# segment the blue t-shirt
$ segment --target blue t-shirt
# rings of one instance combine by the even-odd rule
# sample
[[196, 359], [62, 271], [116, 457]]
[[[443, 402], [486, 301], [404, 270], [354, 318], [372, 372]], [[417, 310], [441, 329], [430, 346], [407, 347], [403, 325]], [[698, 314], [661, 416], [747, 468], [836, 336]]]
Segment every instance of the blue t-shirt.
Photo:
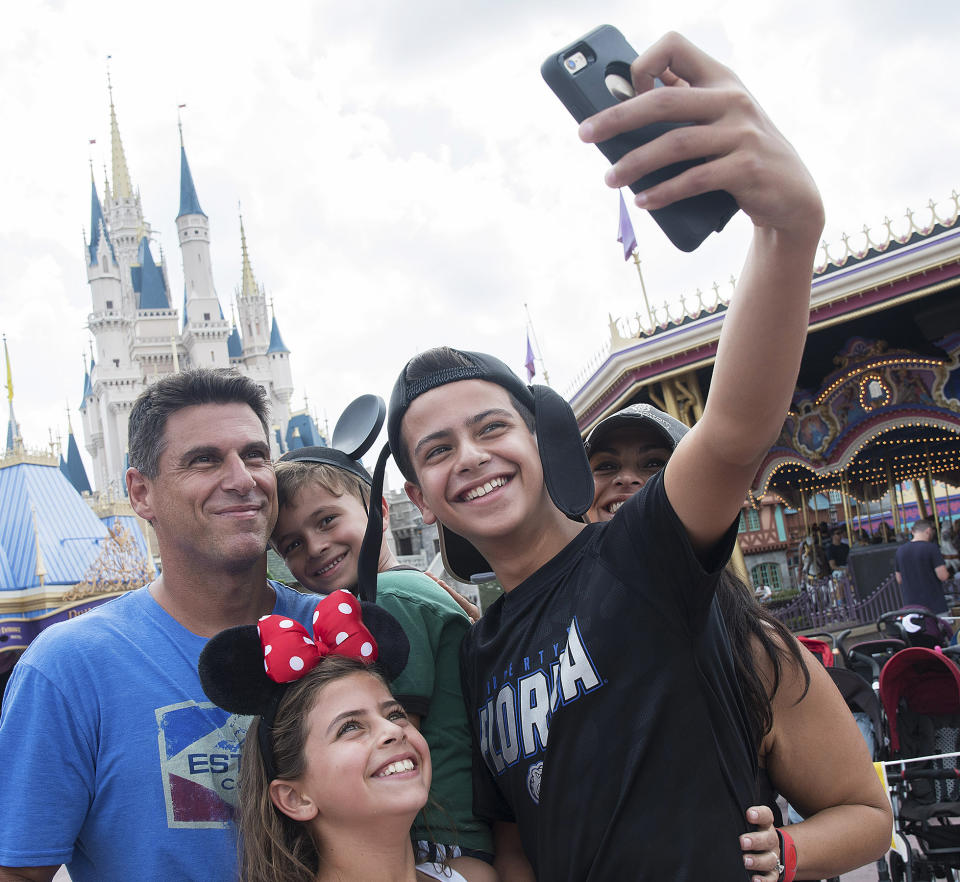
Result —
[[[238, 753], [251, 718], [229, 714], [207, 701], [198, 677], [196, 661], [207, 639], [188, 631], [158, 605], [146, 587], [114, 599], [73, 620], [50, 627], [33, 642], [16, 666], [6, 689], [0, 721], [0, 792], [5, 796], [0, 818], [0, 866], [25, 867], [67, 864], [73, 882], [124, 882], [131, 879], [236, 880], [237, 850], [233, 821]], [[271, 582], [277, 596], [274, 612], [295, 618], [309, 628], [318, 598]]]

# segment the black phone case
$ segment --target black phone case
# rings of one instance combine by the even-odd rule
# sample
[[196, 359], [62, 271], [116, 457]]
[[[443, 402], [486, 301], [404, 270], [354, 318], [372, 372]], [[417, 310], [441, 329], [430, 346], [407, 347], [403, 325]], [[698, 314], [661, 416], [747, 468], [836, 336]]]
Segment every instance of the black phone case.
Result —
[[[639, 55], [617, 29], [609, 25], [602, 25], [568, 46], [548, 57], [541, 66], [541, 75], [578, 123], [598, 112], [619, 103], [606, 86], [605, 79], [608, 73], [618, 73], [630, 81], [629, 65]], [[663, 208], [652, 210], [650, 214], [675, 246], [684, 251], [694, 251], [712, 232], [721, 230], [738, 209], [735, 199], [727, 192], [718, 190], [681, 200]], [[682, 124], [672, 123], [655, 123], [617, 136], [596, 145], [613, 164], [627, 153]], [[673, 163], [642, 177], [629, 186], [637, 193], [678, 174], [702, 160]], [[583, 52], [588, 62], [586, 67], [572, 74], [564, 67], [565, 58], [578, 51]]]

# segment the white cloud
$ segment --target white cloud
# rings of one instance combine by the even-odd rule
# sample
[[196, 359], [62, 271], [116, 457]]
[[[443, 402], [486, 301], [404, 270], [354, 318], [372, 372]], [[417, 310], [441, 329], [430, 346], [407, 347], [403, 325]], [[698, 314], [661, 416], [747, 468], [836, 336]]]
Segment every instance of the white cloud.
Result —
[[[642, 7], [615, 0], [599, 11], [569, 2], [454, 4], [437, 0], [260, 4], [168, 3], [148, 22], [117, 2], [82, 4], [19, 5], [0, 32], [0, 109], [7, 133], [0, 154], [5, 175], [5, 209], [0, 219], [0, 326], [12, 342], [18, 415], [29, 444], [45, 444], [48, 427], [65, 431], [64, 401], [78, 405], [89, 295], [82, 266], [80, 227], [89, 225], [89, 153], [100, 189], [109, 152], [106, 56], [111, 53], [114, 96], [131, 174], [166, 257], [174, 301], [179, 304], [182, 282], [174, 223], [180, 197], [176, 105], [185, 102], [184, 138], [201, 204], [210, 218], [216, 284], [225, 312], [241, 271], [237, 201], [242, 204], [253, 269], [272, 297], [292, 361], [297, 392], [332, 421], [351, 398], [367, 390], [387, 395], [401, 363], [414, 352], [440, 342], [492, 351], [522, 370], [527, 302], [553, 383], [563, 391], [607, 337], [607, 316], [642, 311], [638, 279], [616, 244], [617, 197], [602, 182], [605, 159], [578, 141], [573, 122], [539, 78], [542, 58], [605, 19], [618, 25], [638, 49], [670, 27], [683, 31], [737, 71], [806, 160], [823, 192], [828, 211], [827, 241], [904, 212], [950, 196], [960, 141], [952, 71], [958, 13], [944, 1], [908, 10], [892, 3], [703, 3]], [[679, 253], [641, 211], [633, 211], [650, 300], [675, 302], [738, 274], [750, 226], [740, 217], [692, 256]]]

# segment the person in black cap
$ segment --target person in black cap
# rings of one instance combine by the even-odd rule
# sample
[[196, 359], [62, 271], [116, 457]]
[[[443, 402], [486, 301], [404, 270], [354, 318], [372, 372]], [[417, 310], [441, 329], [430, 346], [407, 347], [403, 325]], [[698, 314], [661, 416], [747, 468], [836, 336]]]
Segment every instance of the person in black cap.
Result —
[[[870, 841], [861, 839], [861, 832], [875, 824], [886, 830], [889, 803], [864, 747], [860, 729], [822, 665], [801, 647], [789, 630], [755, 601], [752, 590], [727, 565], [718, 582], [716, 598], [733, 655], [761, 768], [756, 799], [771, 808], [778, 825], [783, 822], [775, 797], [781, 793], [790, 804], [804, 805], [805, 844], [796, 871], [805, 876], [813, 868], [818, 876], [832, 876], [870, 860]], [[587, 515], [591, 523], [605, 523], [664, 466], [689, 427], [648, 403], [637, 403], [598, 421], [584, 441], [595, 483], [595, 499]], [[799, 831], [792, 825], [779, 833], [793, 838]]]
[[[807, 326], [811, 268], [824, 218], [819, 193], [799, 159], [732, 73], [677, 35], [669, 35], [634, 61], [631, 73], [638, 95], [582, 123], [580, 137], [597, 143], [659, 119], [697, 119], [699, 124], [669, 133], [629, 153], [607, 172], [607, 183], [618, 188], [679, 155], [707, 161], [637, 196], [637, 204], [652, 210], [699, 192], [725, 188], [755, 225], [749, 256], [725, 318], [704, 419], [681, 440], [667, 465], [604, 526], [576, 522], [593, 501], [593, 480], [570, 406], [546, 387], [527, 387], [498, 360], [476, 352], [430, 351], [408, 362], [394, 389], [388, 416], [389, 443], [412, 498], [428, 522], [439, 521], [448, 570], [458, 578], [493, 569], [505, 591], [467, 635], [460, 663], [476, 753], [475, 809], [494, 821], [498, 864], [507, 878], [578, 882], [620, 879], [658, 880], [733, 879], [771, 872], [793, 850], [770, 847], [743, 857], [738, 840], [752, 801], [757, 762], [725, 632], [712, 602], [716, 582], [733, 546], [740, 505], [760, 461], [779, 432], [793, 391]], [[668, 86], [653, 91], [655, 75]]]

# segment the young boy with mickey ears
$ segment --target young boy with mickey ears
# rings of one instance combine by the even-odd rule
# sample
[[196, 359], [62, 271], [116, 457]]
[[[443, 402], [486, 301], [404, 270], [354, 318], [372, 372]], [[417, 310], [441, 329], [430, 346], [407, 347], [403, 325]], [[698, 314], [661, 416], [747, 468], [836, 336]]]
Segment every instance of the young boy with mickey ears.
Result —
[[[388, 507], [381, 497], [380, 513], [384, 524], [377, 547], [377, 604], [393, 615], [403, 629], [410, 646], [407, 664], [390, 686], [412, 723], [422, 732], [430, 748], [433, 765], [431, 800], [418, 816], [413, 828], [421, 860], [446, 854], [451, 867], [470, 882], [493, 879], [490, 825], [473, 816], [468, 722], [465, 716], [457, 665], [460, 647], [471, 620], [452, 595], [421, 571], [400, 565], [385, 541]], [[305, 447], [285, 454], [276, 464], [278, 518], [270, 542], [301, 585], [324, 595], [341, 588], [353, 590], [357, 583], [359, 554], [367, 524], [371, 493], [371, 478], [361, 462], [331, 447]]]
[[[751, 803], [756, 764], [724, 630], [712, 600], [717, 578], [732, 548], [740, 505], [760, 460], [780, 430], [793, 391], [807, 328], [812, 263], [824, 220], [821, 200], [803, 164], [731, 71], [673, 33], [636, 58], [630, 70], [638, 95], [582, 123], [582, 140], [596, 142], [655, 121], [695, 121], [627, 154], [607, 172], [607, 183], [615, 188], [678, 159], [703, 158], [707, 161], [635, 197], [637, 204], [650, 210], [716, 188], [729, 191], [754, 224], [753, 239], [735, 296], [726, 314], [704, 418], [681, 440], [668, 464], [606, 524], [585, 526], [567, 517], [585, 511], [593, 497], [589, 467], [565, 448], [569, 434], [580, 437], [542, 387], [526, 388], [500, 361], [474, 353], [432, 351], [408, 363], [395, 387], [388, 422], [391, 448], [407, 480], [406, 489], [428, 522], [439, 521], [451, 573], [484, 557], [506, 591], [467, 636], [462, 655], [462, 674], [478, 759], [474, 809], [495, 822], [498, 864], [505, 879], [577, 880], [747, 879], [746, 862], [756, 874], [772, 870], [780, 853], [741, 857], [736, 837], [744, 831], [743, 813]], [[580, 483], [585, 469], [590, 491], [565, 494], [568, 482]], [[535, 435], [529, 430], [526, 409], [535, 411]], [[669, 87], [652, 90], [655, 76]]]

